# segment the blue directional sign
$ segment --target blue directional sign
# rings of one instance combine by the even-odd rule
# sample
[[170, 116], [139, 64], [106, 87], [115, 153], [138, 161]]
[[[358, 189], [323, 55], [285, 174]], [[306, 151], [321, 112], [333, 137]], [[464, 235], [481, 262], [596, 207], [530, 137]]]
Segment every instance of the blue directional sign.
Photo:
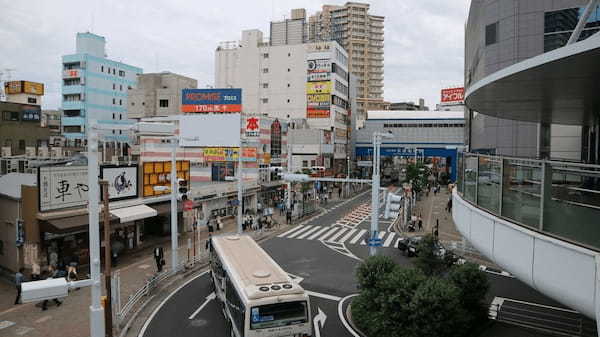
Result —
[[374, 238], [370, 238], [368, 241], [368, 246], [379, 247], [383, 246], [382, 245], [382, 239], [376, 237]]

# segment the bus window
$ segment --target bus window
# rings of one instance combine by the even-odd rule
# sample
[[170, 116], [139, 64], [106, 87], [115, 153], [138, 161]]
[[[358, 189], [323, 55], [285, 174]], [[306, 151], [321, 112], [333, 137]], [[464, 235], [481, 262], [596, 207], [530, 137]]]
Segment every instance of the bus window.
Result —
[[307, 305], [306, 301], [295, 301], [293, 302], [277, 303], [260, 306], [252, 307], [251, 312], [251, 329], [260, 329], [277, 327], [304, 323], [308, 322]]

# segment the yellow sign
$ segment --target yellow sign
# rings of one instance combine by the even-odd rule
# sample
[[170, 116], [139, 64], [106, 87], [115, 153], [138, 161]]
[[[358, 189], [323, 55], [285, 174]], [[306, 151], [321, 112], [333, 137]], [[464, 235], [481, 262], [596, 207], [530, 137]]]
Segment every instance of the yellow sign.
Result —
[[321, 81], [319, 82], [307, 82], [307, 94], [327, 94], [331, 93], [332, 86], [331, 81]]
[[23, 81], [24, 83], [23, 87], [23, 91], [26, 93], [38, 95], [44, 95], [44, 85], [41, 83], [27, 81]]
[[331, 98], [331, 95], [327, 94], [310, 94], [308, 95], [307, 96], [307, 102], [312, 103], [326, 102], [330, 102]]
[[[164, 162], [143, 162], [143, 196], [146, 197], [170, 193], [170, 185], [171, 163], [169, 160]], [[190, 161], [177, 161], [176, 164], [177, 178], [184, 179], [189, 182], [190, 178]], [[163, 186], [169, 189], [169, 190], [157, 191], [153, 190], [157, 186]]]
[[[238, 148], [229, 148], [215, 147], [213, 148], [204, 148], [203, 151], [204, 160], [207, 162], [224, 161], [238, 161]], [[244, 147], [243, 152], [242, 161], [256, 161], [257, 151], [256, 147]]]

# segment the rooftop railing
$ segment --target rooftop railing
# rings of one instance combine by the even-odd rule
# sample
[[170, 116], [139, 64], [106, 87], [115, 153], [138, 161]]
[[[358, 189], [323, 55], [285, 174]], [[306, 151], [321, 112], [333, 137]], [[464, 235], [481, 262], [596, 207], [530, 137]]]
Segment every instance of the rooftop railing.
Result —
[[595, 165], [557, 161], [494, 156], [470, 153], [459, 153], [457, 174], [458, 191], [465, 200], [497, 216], [531, 229], [600, 252], [600, 165]]

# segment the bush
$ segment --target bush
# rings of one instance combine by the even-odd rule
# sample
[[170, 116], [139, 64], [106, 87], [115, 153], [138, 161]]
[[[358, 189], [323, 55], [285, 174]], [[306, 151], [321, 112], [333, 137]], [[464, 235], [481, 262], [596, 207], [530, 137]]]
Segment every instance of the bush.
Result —
[[413, 337], [446, 337], [463, 336], [465, 333], [465, 325], [467, 318], [465, 310], [462, 308], [459, 297], [460, 292], [458, 288], [451, 283], [443, 279], [435, 278], [429, 278], [417, 289], [412, 298], [409, 307], [411, 313], [408, 319], [410, 323], [409, 329], [405, 335]]
[[356, 274], [359, 287], [367, 290], [376, 288], [377, 281], [381, 279], [395, 269], [399, 268], [390, 257], [378, 255], [376, 256], [368, 257], [357, 269]]
[[437, 255], [437, 241], [432, 235], [428, 234], [420, 241], [417, 248], [418, 252], [418, 255], [414, 262], [415, 266], [422, 271], [425, 275], [430, 276], [434, 276], [439, 275], [447, 269], [447, 263]]
[[462, 305], [469, 313], [473, 323], [487, 319], [487, 309], [483, 303], [483, 300], [490, 287], [489, 281], [485, 274], [479, 270], [477, 265], [471, 263], [467, 263], [462, 265], [453, 267], [450, 272], [448, 278], [460, 291], [460, 300]]

